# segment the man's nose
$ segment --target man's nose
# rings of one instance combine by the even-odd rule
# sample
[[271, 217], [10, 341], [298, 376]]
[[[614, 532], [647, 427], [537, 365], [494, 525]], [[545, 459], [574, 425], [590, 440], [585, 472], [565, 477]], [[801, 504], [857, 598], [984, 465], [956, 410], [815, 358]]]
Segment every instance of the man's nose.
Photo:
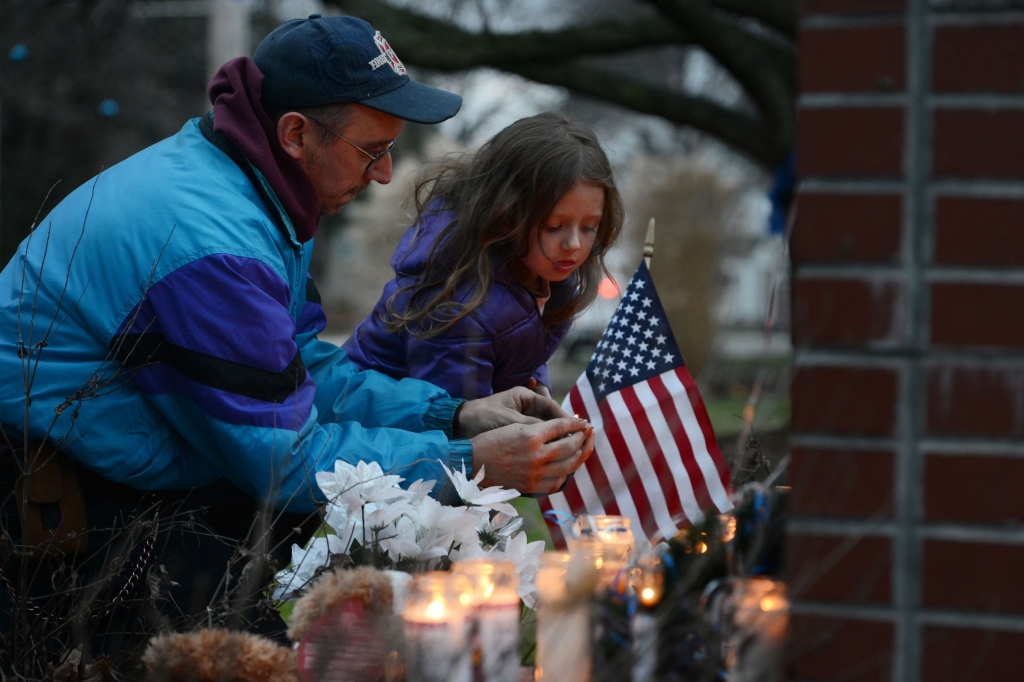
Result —
[[368, 179], [383, 185], [391, 183], [393, 169], [391, 153], [389, 152], [383, 156], [380, 160], [373, 164], [367, 173]]

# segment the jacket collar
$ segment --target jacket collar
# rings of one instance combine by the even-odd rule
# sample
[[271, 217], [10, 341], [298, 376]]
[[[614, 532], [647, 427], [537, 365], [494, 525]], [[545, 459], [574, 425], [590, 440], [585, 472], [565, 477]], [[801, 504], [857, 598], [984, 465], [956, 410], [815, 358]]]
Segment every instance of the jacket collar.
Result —
[[311, 181], [297, 161], [286, 154], [277, 141], [276, 127], [260, 103], [263, 75], [249, 57], [241, 57], [225, 63], [209, 83], [208, 92], [213, 108], [212, 130], [230, 141], [258, 173], [258, 177], [272, 189], [276, 204], [286, 212], [298, 242], [304, 243], [313, 238], [319, 227], [321, 205]]

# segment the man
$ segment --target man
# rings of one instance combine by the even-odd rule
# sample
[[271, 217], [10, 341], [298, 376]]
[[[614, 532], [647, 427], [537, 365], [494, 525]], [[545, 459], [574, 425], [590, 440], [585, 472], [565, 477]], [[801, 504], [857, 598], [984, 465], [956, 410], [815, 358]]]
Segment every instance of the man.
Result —
[[[459, 402], [429, 383], [357, 371], [339, 348], [315, 338], [326, 322], [307, 270], [320, 216], [337, 212], [372, 182], [391, 182], [391, 150], [406, 120], [435, 124], [456, 114], [460, 97], [413, 81], [380, 33], [356, 18], [312, 16], [281, 25], [261, 43], [253, 58], [229, 61], [209, 84], [213, 114], [187, 123], [179, 133], [114, 166], [70, 194], [41, 222], [0, 275], [0, 422], [14, 449], [48, 453], [44, 442], [71, 458], [72, 479], [85, 480], [85, 514], [92, 529], [103, 526], [102, 514], [125, 517], [135, 491], [215, 490], [212, 515], [240, 490], [251, 499], [291, 512], [312, 512], [323, 499], [313, 475], [338, 461], [372, 460], [408, 479], [446, 480], [440, 464], [476, 470], [486, 465], [486, 483], [540, 493], [555, 491], [592, 450], [592, 432], [581, 420], [566, 418], [554, 402], [524, 388], [477, 401]], [[62, 532], [73, 513], [51, 516]], [[18, 511], [44, 521], [45, 510], [24, 508]], [[50, 467], [57, 458], [46, 457], [29, 468]], [[452, 500], [450, 486], [438, 494]]]

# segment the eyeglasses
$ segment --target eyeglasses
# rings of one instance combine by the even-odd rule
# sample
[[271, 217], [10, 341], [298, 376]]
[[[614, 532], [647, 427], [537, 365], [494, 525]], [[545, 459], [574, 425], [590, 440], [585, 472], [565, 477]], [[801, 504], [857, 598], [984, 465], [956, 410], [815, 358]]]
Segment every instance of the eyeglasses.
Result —
[[375, 154], [369, 152], [363, 149], [343, 136], [339, 134], [323, 123], [307, 115], [306, 118], [315, 123], [367, 156], [371, 159], [363, 171], [368, 173], [372, 166], [385, 156], [390, 153], [397, 141], [397, 140], [391, 141], [385, 149]]

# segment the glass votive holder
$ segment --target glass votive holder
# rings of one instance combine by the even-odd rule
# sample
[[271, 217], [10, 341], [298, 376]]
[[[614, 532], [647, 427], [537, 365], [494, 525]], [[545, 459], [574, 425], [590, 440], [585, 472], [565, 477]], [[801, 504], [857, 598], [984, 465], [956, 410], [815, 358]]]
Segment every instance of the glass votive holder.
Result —
[[[535, 576], [538, 595], [536, 656], [535, 680], [543, 682], [588, 682], [591, 677], [592, 660], [591, 656], [590, 583], [594, 569], [567, 552], [546, 552], [541, 557], [541, 563]], [[580, 585], [575, 583], [584, 583], [586, 590], [580, 590]]]
[[664, 567], [660, 556], [653, 553], [648, 553], [639, 558], [635, 567], [632, 572], [634, 590], [641, 609], [651, 609], [661, 602], [664, 592]]
[[784, 678], [784, 665], [785, 651], [788, 634], [790, 607], [785, 583], [764, 577], [756, 577], [737, 581], [733, 599], [734, 603], [733, 625], [728, 659], [729, 679], [742, 682], [748, 680], [764, 680], [768, 682], [781, 682]]
[[474, 669], [479, 671], [484, 682], [518, 682], [520, 671], [519, 645], [520, 641], [520, 601], [517, 590], [518, 576], [512, 562], [480, 558], [456, 562], [453, 566], [452, 573], [465, 578], [468, 586], [471, 648]]
[[402, 615], [405, 640], [405, 667], [408, 682], [470, 682], [472, 673], [467, 621], [467, 607], [471, 599], [469, 595], [472, 589], [465, 577], [444, 571], [416, 574], [406, 590], [404, 611]]
[[584, 542], [596, 540], [604, 543], [615, 544], [623, 544], [627, 547], [631, 558], [635, 548], [635, 539], [631, 527], [631, 521], [628, 517], [613, 515], [593, 515], [586, 514], [578, 516], [567, 541], [571, 550], [574, 542]]

